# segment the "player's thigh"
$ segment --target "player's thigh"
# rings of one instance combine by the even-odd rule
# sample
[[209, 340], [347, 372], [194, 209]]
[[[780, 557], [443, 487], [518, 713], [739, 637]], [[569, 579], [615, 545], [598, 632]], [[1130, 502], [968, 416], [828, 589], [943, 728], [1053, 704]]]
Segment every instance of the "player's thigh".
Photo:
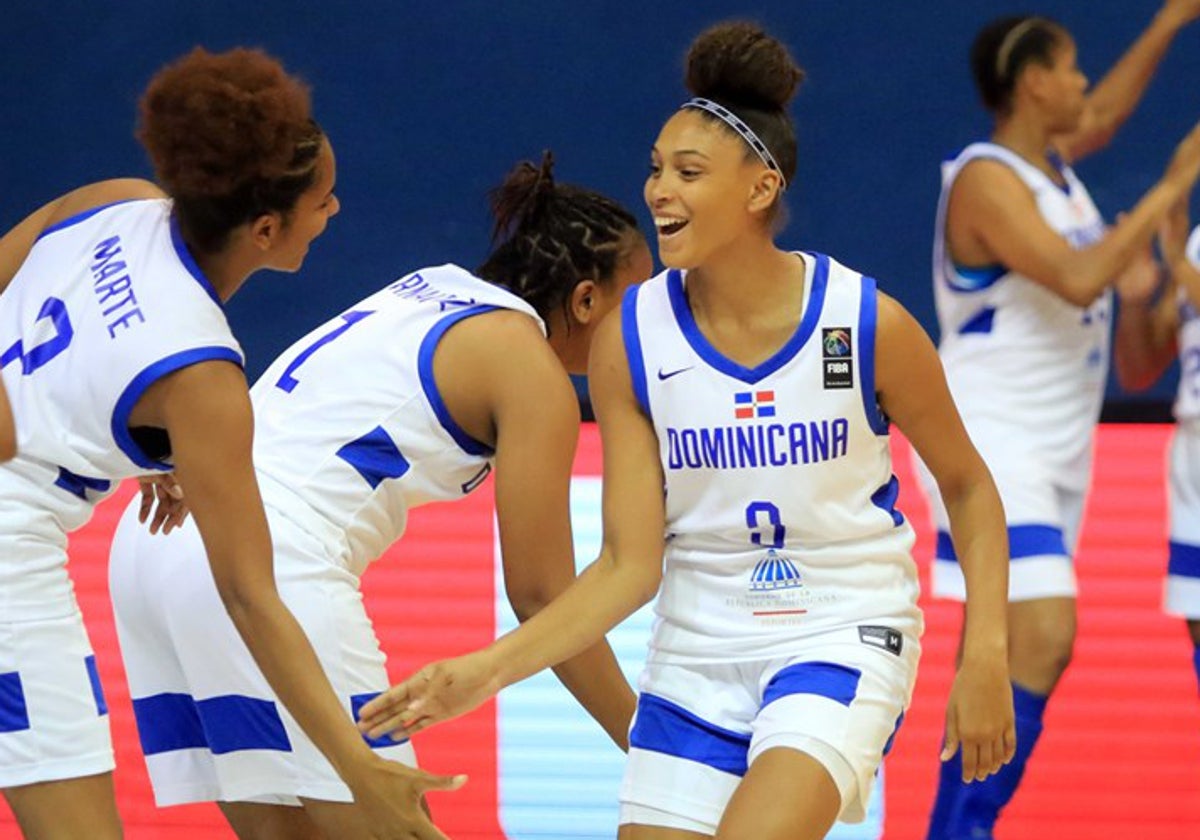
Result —
[[[239, 840], [322, 840], [326, 837], [303, 807], [244, 802], [218, 802], [220, 809]], [[339, 835], [327, 835], [334, 838]]]
[[809, 754], [788, 748], [773, 748], [760, 755], [752, 765], [728, 804], [716, 836], [720, 840], [740, 840], [745, 837], [760, 840], [819, 840], [825, 836], [834, 823], [841, 808], [841, 799], [838, 787], [825, 765]]

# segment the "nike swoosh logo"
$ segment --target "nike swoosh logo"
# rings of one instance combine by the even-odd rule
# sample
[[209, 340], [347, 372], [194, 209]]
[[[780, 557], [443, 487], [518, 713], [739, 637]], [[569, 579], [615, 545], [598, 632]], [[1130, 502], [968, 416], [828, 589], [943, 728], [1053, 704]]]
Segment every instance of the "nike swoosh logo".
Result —
[[679, 369], [664, 373], [661, 367], [657, 373], [658, 379], [661, 381], [665, 381], [670, 378], [687, 371], [691, 370], [695, 366], [688, 366]]

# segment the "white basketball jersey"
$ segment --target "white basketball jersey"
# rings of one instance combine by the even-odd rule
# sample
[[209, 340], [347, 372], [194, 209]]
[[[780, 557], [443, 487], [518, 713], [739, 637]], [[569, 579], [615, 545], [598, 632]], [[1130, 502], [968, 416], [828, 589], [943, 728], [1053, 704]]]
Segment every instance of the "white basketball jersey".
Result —
[[[1178, 350], [1180, 361], [1180, 374], [1174, 413], [1177, 420], [1186, 421], [1200, 419], [1200, 314], [1181, 288], [1178, 292], [1179, 304]], [[1186, 246], [1186, 255], [1192, 266], [1200, 272], [1200, 225], [1192, 231]]]
[[991, 159], [1009, 166], [1032, 191], [1045, 222], [1077, 249], [1098, 241], [1105, 233], [1105, 224], [1084, 186], [1068, 166], [1060, 166], [1065, 188], [1005, 147], [986, 142], [972, 144], [944, 166], [934, 242], [933, 267], [935, 300], [941, 333], [940, 353], [955, 401], [974, 440], [986, 453], [989, 440], [1003, 440], [1040, 451], [1063, 485], [1082, 489], [1089, 482], [1092, 435], [1099, 416], [1107, 371], [1111, 292], [1107, 291], [1087, 309], [1075, 306], [1034, 281], [1000, 265], [979, 269], [964, 269], [954, 263], [945, 243], [946, 210], [953, 184], [964, 167], [974, 160]]
[[255, 460], [265, 501], [324, 541], [331, 559], [357, 574], [403, 533], [409, 508], [429, 501], [459, 498], [479, 485], [490, 471], [492, 450], [469, 437], [452, 419], [438, 391], [432, 369], [434, 352], [445, 331], [465, 318], [499, 308], [525, 312], [545, 330], [534, 310], [518, 297], [451, 264], [419, 270], [391, 284], [316, 329], [283, 353], [251, 389], [256, 415]]
[[921, 634], [916, 570], [910, 556], [913, 532], [895, 506], [898, 490], [888, 448], [888, 425], [876, 403], [874, 382], [876, 302], [875, 283], [819, 254], [803, 254], [807, 271], [804, 311], [797, 332], [774, 356], [751, 370], [721, 355], [701, 333], [688, 306], [685, 273], [671, 270], [629, 291], [623, 303], [623, 333], [636, 397], [656, 430], [666, 482], [666, 556], [650, 660], [663, 662], [756, 659], [786, 654], [799, 638], [834, 628], [873, 624], [880, 643], [898, 644], [896, 633]]
[[0, 364], [16, 422], [19, 455], [0, 469], [0, 495], [27, 497], [42, 475], [51, 499], [62, 499], [63, 526], [69, 531], [85, 522], [95, 501], [108, 490], [112, 481], [135, 475], [172, 469], [166, 452], [147, 451], [129, 431], [130, 411], [148, 387], [166, 374], [201, 361], [220, 359], [242, 365], [242, 355], [215, 292], [186, 249], [167, 200], [137, 200], [102, 206], [45, 229], [0, 300]]

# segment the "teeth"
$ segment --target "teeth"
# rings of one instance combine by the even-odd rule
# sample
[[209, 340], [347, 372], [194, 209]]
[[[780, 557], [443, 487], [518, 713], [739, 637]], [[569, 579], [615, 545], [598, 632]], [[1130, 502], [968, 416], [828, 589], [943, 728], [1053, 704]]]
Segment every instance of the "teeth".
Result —
[[657, 227], [667, 227], [679, 223], [685, 222], [687, 220], [681, 218], [661, 216], [654, 216], [654, 222]]

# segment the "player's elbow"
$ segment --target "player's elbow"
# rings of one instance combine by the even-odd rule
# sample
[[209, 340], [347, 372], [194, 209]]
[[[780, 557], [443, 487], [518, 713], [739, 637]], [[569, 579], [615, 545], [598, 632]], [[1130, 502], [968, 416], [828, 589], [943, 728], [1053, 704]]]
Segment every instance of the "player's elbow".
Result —
[[518, 621], [523, 623], [541, 610], [553, 600], [553, 595], [541, 586], [531, 586], [527, 587], [509, 587], [506, 592], [508, 602]]

